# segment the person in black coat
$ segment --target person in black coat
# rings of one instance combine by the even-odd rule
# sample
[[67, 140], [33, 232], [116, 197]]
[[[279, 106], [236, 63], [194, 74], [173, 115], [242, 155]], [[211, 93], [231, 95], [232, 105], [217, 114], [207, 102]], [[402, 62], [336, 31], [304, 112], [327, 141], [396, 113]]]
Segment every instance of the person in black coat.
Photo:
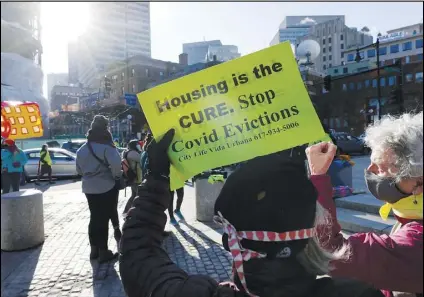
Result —
[[189, 275], [172, 262], [162, 247], [163, 233], [167, 219], [165, 213], [170, 201], [169, 188], [169, 162], [167, 151], [175, 130], [171, 130], [157, 143], [154, 139], [147, 149], [149, 162], [147, 175], [139, 189], [139, 195], [134, 201], [123, 227], [123, 234], [120, 244], [120, 275], [127, 297], [327, 297], [382, 297], [382, 293], [363, 284], [347, 280], [335, 281], [327, 277], [316, 279], [317, 275], [324, 275], [330, 268], [330, 261], [346, 256], [345, 251], [331, 254], [321, 249], [313, 231], [315, 227], [318, 208], [316, 201], [317, 195], [313, 186], [307, 178], [304, 166], [297, 162], [291, 163], [285, 154], [274, 154], [249, 161], [228, 178], [215, 204], [216, 220], [224, 226], [223, 245], [233, 256], [233, 273], [234, 283], [230, 282], [219, 284], [207, 275]]

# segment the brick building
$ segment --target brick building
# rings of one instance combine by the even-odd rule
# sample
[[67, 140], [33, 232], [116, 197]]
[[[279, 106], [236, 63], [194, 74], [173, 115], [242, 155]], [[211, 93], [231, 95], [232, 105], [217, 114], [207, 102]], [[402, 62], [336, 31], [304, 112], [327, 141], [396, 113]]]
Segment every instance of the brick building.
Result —
[[[333, 78], [332, 82], [331, 91], [327, 93], [322, 87], [319, 95], [311, 96], [321, 120], [331, 128], [337, 131], [343, 131], [350, 132], [356, 135], [362, 134], [366, 126], [378, 118], [379, 112], [381, 115], [392, 114], [398, 114], [400, 110], [400, 106], [391, 100], [392, 91], [399, 87], [399, 73], [392, 61], [385, 61], [380, 73], [380, 82], [377, 81], [377, 70], [376, 68], [362, 72], [344, 76]], [[409, 56], [407, 61], [403, 57], [402, 62], [403, 81], [402, 96], [404, 101], [403, 106], [406, 111], [423, 111], [423, 66], [422, 55]], [[380, 101], [382, 106], [380, 111], [377, 96], [377, 83], [380, 83], [381, 95]]]

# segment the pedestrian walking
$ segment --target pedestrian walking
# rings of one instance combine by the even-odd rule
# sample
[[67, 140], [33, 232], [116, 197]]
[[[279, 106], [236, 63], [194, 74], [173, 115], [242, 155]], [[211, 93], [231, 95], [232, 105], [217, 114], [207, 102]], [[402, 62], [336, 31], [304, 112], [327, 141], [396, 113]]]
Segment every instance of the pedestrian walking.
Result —
[[52, 180], [52, 162], [50, 154], [48, 150], [48, 144], [43, 144], [40, 153], [40, 159], [39, 163], [38, 176], [37, 180], [35, 184], [40, 186], [40, 180], [46, 173], [48, 176], [49, 180], [49, 184], [55, 184]]
[[331, 271], [331, 261], [349, 259], [349, 250], [346, 245], [331, 253], [322, 247], [315, 231], [320, 225], [326, 223], [326, 215], [318, 203], [316, 190], [305, 174], [305, 164], [291, 163], [283, 156], [277, 154], [254, 159], [250, 161], [228, 178], [215, 204], [216, 221], [223, 226], [224, 233], [222, 240], [224, 248], [230, 252], [233, 259], [233, 275], [234, 283], [227, 282], [219, 284], [210, 276], [200, 275], [190, 275], [173, 263], [162, 247], [162, 237], [157, 233], [165, 227], [164, 212], [169, 206], [169, 182], [170, 164], [167, 152], [174, 133], [173, 129], [165, 134], [159, 143], [153, 142], [148, 148], [149, 168], [146, 178], [139, 190], [139, 198], [135, 199], [124, 224], [121, 243], [120, 270], [121, 278], [127, 297], [161, 297], [165, 296], [184, 297], [267, 297], [271, 296], [310, 297], [382, 297], [381, 291], [355, 281], [347, 281], [342, 284], [328, 277], [317, 278], [317, 275], [325, 275]]
[[183, 187], [176, 190], [177, 196], [177, 201], [175, 210], [173, 212], [174, 199], [174, 195], [175, 191], [170, 191], [171, 198], [170, 200], [170, 204], [168, 208], [168, 212], [170, 219], [170, 223], [175, 226], [179, 224], [178, 223], [174, 216], [174, 212], [178, 217], [179, 219], [183, 221], [185, 220], [183, 215], [181, 212], [181, 207], [183, 202], [184, 194], [184, 187]]
[[139, 144], [138, 140], [133, 140], [128, 143], [128, 148], [123, 154], [123, 164], [125, 164], [124, 169], [124, 173], [126, 170], [126, 175], [128, 179], [128, 182], [131, 188], [131, 195], [126, 204], [124, 211], [124, 215], [126, 214], [131, 206], [133, 201], [137, 195], [138, 187], [142, 181], [142, 170], [140, 162], [141, 162], [141, 148]]
[[1, 150], [1, 164], [2, 186], [3, 194], [9, 193], [11, 186], [13, 192], [19, 191], [20, 187], [20, 178], [24, 171], [24, 167], [27, 162], [27, 158], [25, 153], [16, 146], [15, 142], [11, 139], [6, 139], [3, 143], [3, 147]]
[[77, 152], [76, 164], [78, 173], [82, 176], [82, 190], [85, 194], [87, 199], [90, 212], [90, 221], [88, 229], [89, 240], [91, 247], [90, 259], [97, 259], [101, 263], [107, 262], [116, 258], [117, 254], [108, 249], [108, 225], [110, 219], [114, 227], [115, 232], [120, 240], [121, 233], [119, 229], [119, 223], [117, 209], [117, 205], [119, 190], [116, 185], [116, 181], [122, 176], [121, 163], [121, 158], [117, 149], [113, 143], [112, 136], [108, 129], [109, 122], [107, 118], [101, 115], [96, 115], [87, 134], [87, 141]]

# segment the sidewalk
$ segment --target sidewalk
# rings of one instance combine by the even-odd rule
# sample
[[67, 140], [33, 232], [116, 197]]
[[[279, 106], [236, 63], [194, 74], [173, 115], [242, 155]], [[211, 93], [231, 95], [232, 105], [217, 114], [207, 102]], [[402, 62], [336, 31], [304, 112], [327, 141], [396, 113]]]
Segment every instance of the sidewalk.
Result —
[[[61, 181], [49, 188], [45, 186], [40, 188], [44, 191], [45, 243], [40, 247], [31, 250], [19, 252], [1, 252], [1, 297], [35, 296], [42, 297], [63, 297], [68, 296], [77, 297], [116, 297], [125, 296], [120, 280], [118, 263], [110, 263], [99, 266], [96, 261], [90, 262], [88, 258], [90, 248], [89, 247], [87, 231], [89, 218], [89, 212], [85, 197], [81, 192], [81, 182]], [[221, 237], [219, 232], [208, 226], [195, 221], [194, 204], [194, 189], [187, 185], [182, 210], [187, 222], [181, 223], [179, 227], [166, 226], [167, 230], [172, 231], [172, 235], [164, 240], [164, 246], [173, 261], [181, 268], [191, 274], [207, 274], [219, 281], [229, 280], [230, 262], [228, 255], [220, 244]], [[126, 199], [122, 190], [119, 201], [119, 213], [121, 213], [130, 194], [129, 188]], [[112, 229], [110, 225], [110, 234], [109, 245], [112, 250], [116, 251], [116, 244], [112, 236]], [[31, 183], [23, 188], [31, 188], [35, 185]]]

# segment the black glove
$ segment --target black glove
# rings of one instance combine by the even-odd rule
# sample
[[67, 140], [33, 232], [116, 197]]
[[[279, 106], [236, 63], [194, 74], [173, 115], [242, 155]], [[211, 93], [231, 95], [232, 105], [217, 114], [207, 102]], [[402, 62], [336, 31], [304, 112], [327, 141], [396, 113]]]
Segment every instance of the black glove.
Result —
[[165, 134], [161, 140], [157, 144], [156, 140], [152, 140], [147, 147], [147, 153], [148, 161], [147, 170], [147, 174], [154, 177], [158, 179], [169, 179], [170, 169], [170, 161], [167, 152], [170, 145], [173, 139], [175, 133], [175, 129], [169, 129]]

